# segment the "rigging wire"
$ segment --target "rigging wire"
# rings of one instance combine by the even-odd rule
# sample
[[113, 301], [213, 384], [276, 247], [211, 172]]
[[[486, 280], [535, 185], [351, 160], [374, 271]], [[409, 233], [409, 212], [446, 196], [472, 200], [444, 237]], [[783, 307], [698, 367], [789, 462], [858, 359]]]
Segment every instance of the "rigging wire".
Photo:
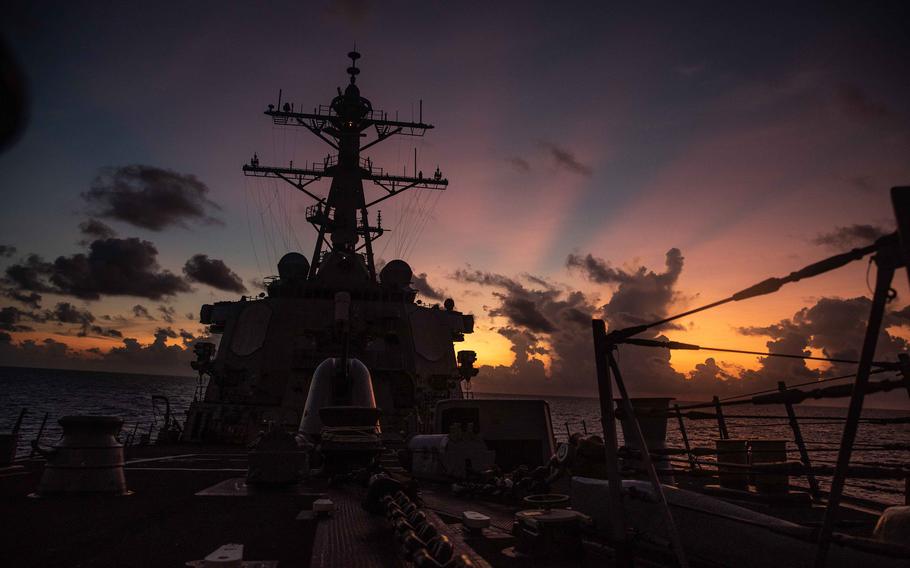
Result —
[[[768, 389], [760, 391], [727, 397], [719, 400], [725, 406], [730, 406], [748, 404], [753, 404], [752, 398], [759, 395], [785, 392], [778, 389]], [[852, 374], [822, 379], [809, 382], [787, 385], [786, 390], [790, 390], [798, 387], [814, 385], [855, 377], [856, 373]], [[680, 410], [690, 410], [704, 408], [715, 408], [715, 402], [707, 402], [705, 403], [696, 403], [679, 407]], [[874, 369], [870, 371], [870, 375], [888, 372], [888, 369]]]
[[[623, 342], [627, 344], [648, 347], [653, 347], [664, 348], [674, 350], [698, 350], [711, 351], [772, 357], [800, 359], [807, 360], [813, 360], [836, 363], [855, 364], [859, 364], [860, 361], [826, 357], [821, 357], [809, 355], [802, 355], [744, 350], [702, 346], [680, 342], [642, 339], [629, 338]], [[872, 362], [876, 366], [885, 366], [889, 364], [880, 362]]]
[[[853, 373], [812, 381], [787, 385], [787, 389], [819, 384], [852, 378], [856, 376], [856, 372]], [[766, 390], [756, 391], [751, 393], [732, 396], [719, 399], [722, 402], [765, 394], [780, 392], [780, 389], [764, 389]], [[870, 374], [885, 372], [885, 369], [874, 369]]]
[[435, 195], [429, 196], [427, 199], [430, 203], [422, 222], [417, 230], [415, 235], [409, 247], [404, 254], [405, 258], [409, 257], [430, 220], [434, 218], [434, 213], [441, 198], [442, 192], [440, 191], [434, 191]]
[[264, 278], [263, 272], [261, 266], [258, 256], [253, 236], [252, 228], [252, 224], [250, 220], [249, 197], [249, 180], [247, 176], [244, 176], [243, 187], [243, 191], [247, 225], [248, 227], [248, 233], [253, 254], [260, 279]]

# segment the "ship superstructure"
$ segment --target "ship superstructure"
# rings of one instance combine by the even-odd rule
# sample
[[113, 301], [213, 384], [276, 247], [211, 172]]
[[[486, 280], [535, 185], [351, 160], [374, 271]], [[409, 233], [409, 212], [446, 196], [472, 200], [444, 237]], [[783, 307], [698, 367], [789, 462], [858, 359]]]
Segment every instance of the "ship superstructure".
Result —
[[[328, 104], [303, 113], [288, 102], [269, 105], [265, 113], [277, 127], [304, 128], [327, 144], [334, 153], [304, 167], [263, 165], [256, 153], [242, 169], [246, 176], [280, 179], [314, 201], [306, 210], [306, 219], [318, 233], [311, 260], [298, 252], [287, 253], [278, 263], [278, 277], [267, 282], [266, 296], [202, 306], [200, 321], [222, 337], [216, 352], [213, 344], [197, 346], [196, 369], [209, 380], [189, 409], [183, 438], [190, 441], [209, 440], [240, 442], [251, 439], [266, 422], [292, 430], [299, 424], [314, 369], [324, 360], [334, 357], [355, 357], [364, 363], [372, 373], [377, 406], [382, 409], [383, 431], [390, 435], [421, 432], [438, 400], [463, 397], [463, 387], [476, 374], [473, 351], [461, 351], [456, 358], [454, 344], [473, 331], [473, 317], [455, 310], [454, 300], [447, 299], [442, 306], [416, 303], [417, 291], [411, 287], [413, 271], [404, 260], [393, 260], [379, 268], [372, 244], [384, 234], [379, 214], [371, 221], [371, 208], [412, 188], [441, 191], [449, 184], [438, 169], [428, 177], [417, 171], [411, 176], [389, 174], [361, 153], [396, 135], [421, 136], [434, 127], [420, 119], [416, 122], [389, 120], [387, 113], [374, 108], [357, 86], [359, 52], [351, 51], [348, 85]], [[363, 181], [372, 182], [385, 193], [367, 202]], [[314, 181], [332, 180], [325, 198], [310, 190]]]

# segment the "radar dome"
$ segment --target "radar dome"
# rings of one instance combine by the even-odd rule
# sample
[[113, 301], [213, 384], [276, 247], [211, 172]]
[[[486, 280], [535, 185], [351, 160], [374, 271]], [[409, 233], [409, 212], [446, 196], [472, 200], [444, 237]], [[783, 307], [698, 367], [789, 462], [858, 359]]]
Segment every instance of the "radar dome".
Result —
[[292, 252], [284, 255], [278, 263], [278, 269], [279, 275], [282, 280], [286, 280], [305, 279], [309, 271], [310, 267], [309, 263], [305, 257], [301, 254], [296, 252]]
[[380, 279], [382, 284], [388, 286], [398, 288], [403, 288], [410, 285], [413, 273], [411, 268], [405, 261], [396, 259], [391, 261], [384, 266], [380, 273]]

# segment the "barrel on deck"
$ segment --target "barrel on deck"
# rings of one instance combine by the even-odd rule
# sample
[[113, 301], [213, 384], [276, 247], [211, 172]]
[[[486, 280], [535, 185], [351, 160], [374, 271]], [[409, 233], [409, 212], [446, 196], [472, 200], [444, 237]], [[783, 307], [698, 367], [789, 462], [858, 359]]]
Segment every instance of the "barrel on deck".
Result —
[[44, 450], [40, 452], [48, 458], [38, 489], [38, 495], [80, 494], [93, 493], [97, 494], [122, 495], [127, 493], [124, 471], [124, 461], [123, 446], [116, 438], [123, 424], [122, 418], [108, 416], [68, 416], [60, 419], [59, 423], [63, 429], [63, 440], [50, 451]]
[[[788, 441], [781, 439], [763, 439], [761, 440], [750, 440], [750, 451], [751, 465], [784, 464], [787, 460], [786, 445]], [[789, 479], [786, 472], [754, 473], [756, 490], [760, 493], [769, 493], [774, 494], [787, 493], [789, 489]]]
[[747, 440], [737, 439], [716, 439], [715, 444], [717, 453], [718, 477], [720, 486], [729, 489], [747, 490], [748, 486], [748, 476], [747, 467], [749, 463], [747, 449]]

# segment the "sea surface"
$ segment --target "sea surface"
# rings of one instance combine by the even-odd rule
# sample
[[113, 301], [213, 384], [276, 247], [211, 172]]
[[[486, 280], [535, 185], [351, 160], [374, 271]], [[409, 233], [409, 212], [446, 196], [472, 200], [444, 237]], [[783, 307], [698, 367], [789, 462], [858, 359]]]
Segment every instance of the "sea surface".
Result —
[[[124, 419], [123, 432], [142, 434], [155, 431], [163, 421], [164, 405], [153, 406], [152, 395], [160, 395], [169, 398], [173, 415], [182, 421], [196, 389], [196, 378], [64, 370], [0, 367], [0, 431], [7, 432], [12, 428], [22, 409], [28, 409], [21, 425], [19, 455], [27, 454], [29, 441], [34, 440], [46, 413], [47, 419], [42, 442], [50, 445], [60, 438], [61, 430], [57, 422], [60, 417], [73, 414], [115, 415]], [[851, 464], [873, 466], [910, 466], [910, 424], [882, 424], [861, 423]], [[783, 406], [745, 406], [724, 407], [731, 438], [789, 439], [790, 460], [799, 459]], [[843, 424], [829, 418], [845, 416], [847, 409], [801, 405], [796, 409], [813, 464], [834, 465]], [[547, 397], [557, 440], [566, 440], [568, 431], [601, 434], [599, 402], [596, 398]], [[904, 504], [904, 482], [900, 480], [853, 480], [848, 483], [848, 493], [888, 504]], [[684, 425], [692, 447], [712, 447], [718, 435], [716, 420], [686, 420]], [[875, 409], [865, 409], [863, 418], [897, 418], [910, 415], [910, 411]], [[668, 421], [667, 447], [683, 448], [683, 442], [677, 420]], [[476, 393], [478, 398], [537, 398]], [[883, 444], [903, 445], [901, 449], [882, 449]], [[822, 488], [826, 490], [828, 479], [821, 478]], [[793, 483], [798, 484], [804, 480], [794, 478]]]

